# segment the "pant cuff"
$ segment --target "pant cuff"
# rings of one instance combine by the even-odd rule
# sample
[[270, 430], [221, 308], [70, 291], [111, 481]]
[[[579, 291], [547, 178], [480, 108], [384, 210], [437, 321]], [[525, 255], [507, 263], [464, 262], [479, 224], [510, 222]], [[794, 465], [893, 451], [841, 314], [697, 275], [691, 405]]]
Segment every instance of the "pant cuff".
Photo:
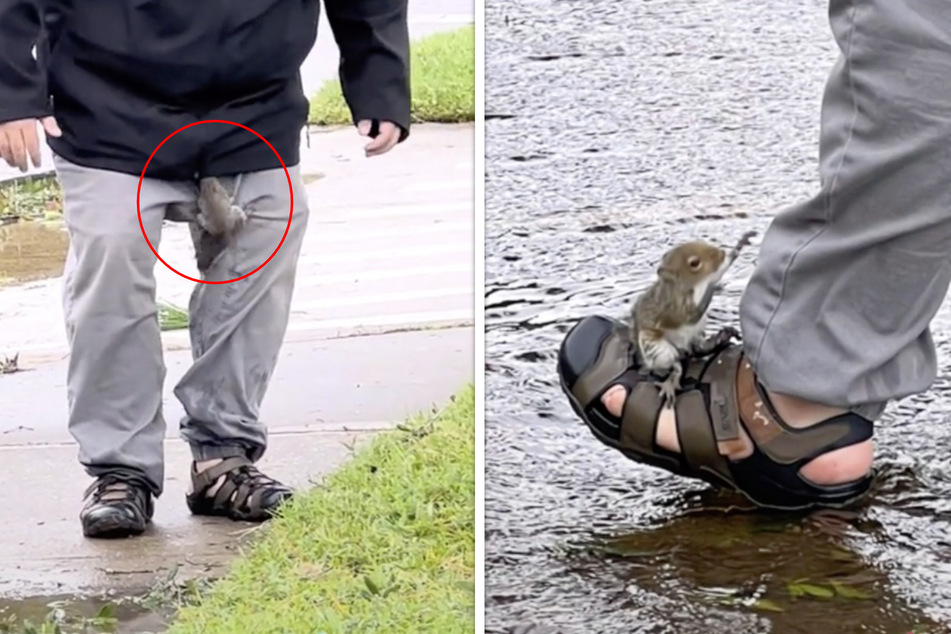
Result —
[[249, 453], [244, 447], [232, 446], [208, 445], [205, 444], [201, 445], [191, 445], [191, 453], [195, 462], [220, 459], [225, 459], [233, 457], [243, 457], [250, 458]]
[[163, 492], [163, 483], [157, 483], [151, 479], [138, 469], [122, 467], [108, 467], [84, 465], [84, 469], [89, 476], [96, 478], [108, 475], [112, 475], [122, 480], [147, 488], [155, 498], [160, 497]]
[[850, 411], [869, 420], [874, 422], [878, 420], [882, 415], [887, 406], [887, 402], [882, 402], [880, 403], [869, 403], [856, 406], [851, 408]]

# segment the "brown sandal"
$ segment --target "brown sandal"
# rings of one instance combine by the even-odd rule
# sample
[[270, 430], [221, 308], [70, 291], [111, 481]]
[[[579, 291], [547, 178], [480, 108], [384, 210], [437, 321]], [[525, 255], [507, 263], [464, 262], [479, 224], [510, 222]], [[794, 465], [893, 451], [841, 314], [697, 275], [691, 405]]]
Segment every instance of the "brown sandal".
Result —
[[[866, 440], [872, 436], [872, 422], [853, 413], [843, 414], [804, 429], [791, 428], [778, 417], [739, 345], [729, 345], [707, 357], [685, 361], [683, 385], [674, 402], [681, 453], [670, 452], [655, 444], [656, 430], [661, 408], [660, 389], [654, 380], [639, 373], [624, 324], [599, 315], [584, 318], [567, 333], [560, 349], [558, 367], [561, 385], [574, 410], [601, 442], [623, 453], [630, 459], [740, 492], [759, 506], [791, 511], [816, 506], [843, 506], [864, 495], [871, 485], [872, 475], [843, 485], [825, 486], [810, 482], [799, 473], [801, 467], [821, 454]], [[734, 461], [720, 454], [718, 443], [741, 442], [741, 425], [755, 446], [750, 457]], [[601, 404], [601, 396], [614, 385], [624, 386], [628, 393], [621, 417], [615, 417]]]
[[[293, 495], [293, 489], [262, 473], [245, 457], [230, 457], [199, 473], [196, 469], [196, 463], [192, 464], [191, 473], [193, 493], [186, 496], [186, 502], [193, 515], [222, 516], [238, 521], [260, 522], [272, 518], [277, 508]], [[208, 496], [207, 493], [221, 476], [225, 476], [224, 481], [214, 496]]]

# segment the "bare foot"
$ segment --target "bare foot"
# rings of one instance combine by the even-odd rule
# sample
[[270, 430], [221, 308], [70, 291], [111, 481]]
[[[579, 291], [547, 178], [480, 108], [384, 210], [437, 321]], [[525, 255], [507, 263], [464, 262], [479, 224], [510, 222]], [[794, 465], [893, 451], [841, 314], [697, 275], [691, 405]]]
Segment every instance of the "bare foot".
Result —
[[[871, 468], [874, 447], [871, 439], [858, 444], [831, 451], [815, 458], [800, 469], [800, 475], [818, 485], [833, 485], [853, 481], [865, 476]], [[844, 410], [811, 403], [784, 395], [769, 393], [770, 399], [779, 416], [791, 427], [804, 428], [844, 412]], [[665, 408], [660, 411], [655, 440], [659, 446], [669, 451], [680, 453], [681, 449], [676, 429], [676, 415], [673, 409]], [[753, 449], [752, 441], [741, 427], [741, 443], [719, 443], [720, 453], [733, 461], [751, 456]], [[602, 397], [602, 402], [610, 414], [621, 417], [624, 403], [627, 398], [627, 389], [620, 385], [615, 385], [607, 390]]]

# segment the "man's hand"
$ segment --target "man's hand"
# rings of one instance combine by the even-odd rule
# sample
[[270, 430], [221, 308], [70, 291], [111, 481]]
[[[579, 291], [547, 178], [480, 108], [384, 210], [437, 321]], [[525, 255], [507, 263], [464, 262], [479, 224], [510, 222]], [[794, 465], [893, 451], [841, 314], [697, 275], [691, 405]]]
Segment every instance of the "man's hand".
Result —
[[[379, 125], [379, 133], [372, 141], [365, 146], [365, 153], [367, 157], [381, 155], [387, 152], [397, 145], [401, 134], [401, 130], [399, 126], [389, 121], [381, 121]], [[357, 126], [358, 131], [361, 136], [369, 136], [372, 124], [371, 120], [360, 120]]]
[[41, 119], [24, 119], [0, 123], [0, 157], [10, 166], [18, 168], [21, 172], [25, 172], [29, 169], [28, 157], [36, 167], [40, 167], [41, 163], [40, 141], [37, 132], [37, 123], [41, 124], [46, 134], [57, 137], [63, 134], [53, 116]]

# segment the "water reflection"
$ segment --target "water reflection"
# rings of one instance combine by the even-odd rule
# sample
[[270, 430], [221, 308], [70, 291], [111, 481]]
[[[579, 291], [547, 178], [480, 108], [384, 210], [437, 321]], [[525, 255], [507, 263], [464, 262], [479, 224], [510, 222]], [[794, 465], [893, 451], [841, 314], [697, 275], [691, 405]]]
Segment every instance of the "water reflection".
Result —
[[[577, 319], [592, 312], [621, 316], [633, 295], [651, 282], [651, 268], [663, 250], [683, 239], [701, 237], [731, 245], [747, 229], [764, 230], [776, 209], [811, 194], [816, 184], [817, 125], [822, 88], [836, 52], [826, 21], [828, 6], [823, 0], [782, 4], [713, 0], [615, 3], [602, 0], [515, 0], [487, 6], [486, 153], [487, 631], [500, 633], [595, 632], [870, 632], [947, 631], [951, 618], [951, 459], [944, 453], [951, 415], [951, 379], [940, 379], [932, 392], [892, 407], [875, 434], [882, 473], [872, 500], [850, 513], [784, 517], [747, 510], [741, 500], [633, 463], [600, 445], [572, 415], [556, 383], [555, 353], [562, 336]], [[735, 321], [738, 300], [755, 260], [755, 246], [743, 254], [711, 312], [713, 325]], [[934, 323], [943, 373], [951, 374], [951, 314], [946, 305]]]

